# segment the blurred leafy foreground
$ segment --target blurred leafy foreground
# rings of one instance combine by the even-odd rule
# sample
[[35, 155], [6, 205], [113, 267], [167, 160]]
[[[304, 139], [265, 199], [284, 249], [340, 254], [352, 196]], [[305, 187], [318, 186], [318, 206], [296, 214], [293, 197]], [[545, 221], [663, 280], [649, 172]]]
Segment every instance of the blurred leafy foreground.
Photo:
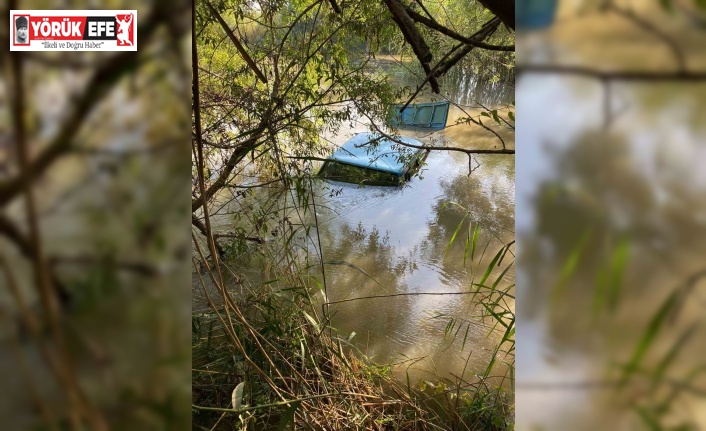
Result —
[[[0, 377], [3, 389], [0, 402], [2, 430], [188, 429], [190, 389], [187, 368], [190, 362], [188, 339], [190, 292], [188, 281], [189, 238], [184, 228], [189, 222], [189, 128], [188, 93], [189, 83], [188, 52], [190, 3], [156, 0], [139, 3], [118, 1], [101, 2], [101, 8], [127, 9], [138, 7], [138, 52], [2, 52], [0, 87]], [[93, 1], [36, 1], [31, 8], [88, 9], [97, 5]], [[2, 45], [8, 45], [9, 10], [3, 8]], [[30, 7], [29, 3], [5, 2], [7, 9]]]
[[562, 3], [555, 24], [543, 31], [522, 33], [517, 93], [518, 109], [525, 113], [519, 129], [523, 168], [518, 181], [518, 240], [522, 245], [518, 276], [524, 280], [518, 304], [522, 336], [518, 341], [520, 354], [517, 390], [517, 428], [551, 430], [635, 429], [660, 430], [694, 430], [706, 427], [706, 365], [703, 354], [706, 236], [704, 162], [706, 99], [706, 59], [701, 48], [704, 35], [705, 2], [686, 0], [635, 2], [619, 1]]

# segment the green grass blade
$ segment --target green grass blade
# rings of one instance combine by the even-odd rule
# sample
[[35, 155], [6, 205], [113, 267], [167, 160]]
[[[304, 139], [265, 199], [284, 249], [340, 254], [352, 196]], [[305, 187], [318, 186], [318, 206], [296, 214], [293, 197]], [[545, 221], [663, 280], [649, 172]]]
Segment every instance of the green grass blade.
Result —
[[639, 342], [636, 347], [628, 363], [625, 368], [623, 375], [619, 384], [619, 388], [623, 388], [634, 372], [637, 371], [647, 351], [654, 341], [661, 328], [667, 319], [670, 312], [677, 302], [678, 295], [679, 291], [675, 291], [667, 298], [658, 311], [653, 317]]
[[500, 257], [502, 253], [504, 248], [498, 251], [487, 268], [482, 278], [478, 284], [483, 285], [484, 285], [486, 281], [490, 275], [492, 271]]
[[576, 246], [563, 266], [558, 284], [553, 290], [551, 301], [555, 302], [560, 299], [563, 295], [568, 285], [569, 280], [574, 274], [578, 266], [587, 247], [587, 245], [591, 236], [591, 231], [587, 230], [582, 236]]
[[301, 401], [294, 401], [285, 411], [282, 415], [279, 422], [278, 427], [278, 431], [284, 431], [289, 423], [292, 423], [292, 429], [294, 429], [294, 424], [293, 422], [295, 413], [297, 409], [301, 403]]
[[444, 252], [443, 256], [444, 258], [447, 254], [450, 248], [454, 242], [458, 233], [463, 225], [466, 219], [465, 215], [461, 221], [458, 225], [453, 234]]
[[478, 236], [479, 236], [480, 223], [478, 223], [474, 229], [472, 236], [471, 258], [471, 262], [472, 261], [474, 260], [475, 252], [477, 245]]
[[654, 393], [666, 371], [676, 358], [679, 352], [687, 343], [699, 327], [697, 322], [686, 329], [676, 341], [657, 366], [653, 374], [650, 392]]
[[461, 350], [463, 352], [465, 345], [467, 341], [468, 336], [470, 327], [470, 323], [467, 323], [466, 328], [465, 334], [463, 340]]
[[623, 282], [623, 278], [629, 257], [629, 241], [625, 238], [620, 241], [616, 249], [613, 256], [610, 274], [608, 280], [609, 285], [607, 290], [608, 296], [608, 305], [610, 310], [614, 310], [616, 308]]
[[663, 429], [659, 423], [654, 417], [655, 413], [644, 408], [639, 406], [635, 407], [638, 416], [642, 419], [642, 422], [646, 425], [648, 430], [653, 431], [662, 431]]
[[502, 279], [508, 271], [513, 265], [515, 263], [511, 263], [507, 265], [507, 266], [497, 278], [496, 280], [491, 287], [491, 293], [495, 291], [496, 288]]
[[313, 325], [317, 332], [319, 332], [319, 325], [317, 321], [310, 315], [305, 311], [302, 311], [302, 312], [307, 320]]
[[470, 250], [471, 242], [471, 233], [470, 229], [469, 229], [464, 249], [463, 262], [464, 269], [466, 267], [467, 261], [467, 257]]
[[505, 312], [499, 313], [494, 310], [491, 306], [485, 303], [481, 303], [482, 306], [495, 318], [497, 323], [498, 323], [507, 329], [510, 326], [504, 321], [503, 316]]

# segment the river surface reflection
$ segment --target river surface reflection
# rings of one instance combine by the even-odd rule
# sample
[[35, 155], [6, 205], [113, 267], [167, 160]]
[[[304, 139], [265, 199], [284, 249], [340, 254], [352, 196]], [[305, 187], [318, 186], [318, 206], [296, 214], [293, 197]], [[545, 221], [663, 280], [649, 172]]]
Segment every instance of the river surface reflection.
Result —
[[[339, 194], [328, 198], [319, 215], [324, 259], [348, 262], [366, 273], [344, 266], [328, 267], [329, 301], [377, 295], [420, 292], [468, 292], [474, 271], [482, 273], [496, 252], [505, 244], [514, 239], [514, 157], [495, 155], [474, 158], [479, 165], [469, 177], [467, 156], [461, 153], [431, 152], [420, 178], [415, 178], [404, 188], [359, 187], [354, 185], [334, 185]], [[461, 352], [461, 338], [444, 337], [444, 330], [450, 317], [466, 319], [477, 313], [468, 296], [451, 295], [447, 296], [407, 296], [344, 302], [331, 307], [336, 312], [333, 325], [344, 332], [355, 331], [364, 351], [380, 360], [426, 357], [418, 368], [436, 371], [445, 377], [463, 367], [465, 359]], [[483, 259], [464, 265], [463, 257], [468, 226], [466, 221], [459, 234], [462, 238], [446, 250], [455, 231], [466, 215], [452, 201], [469, 210], [473, 225], [482, 224], [478, 244], [488, 247]], [[486, 367], [495, 340], [486, 338], [489, 328], [478, 322], [471, 325], [465, 349], [472, 352], [472, 369]], [[506, 286], [514, 282], [513, 270], [504, 275], [502, 283]], [[473, 141], [453, 141], [453, 145], [473, 148]]]
[[[358, 269], [343, 265], [327, 266], [328, 301], [339, 301], [370, 296], [416, 293], [468, 292], [472, 279], [478, 280], [499, 248], [514, 240], [514, 217], [515, 171], [514, 156], [502, 155], [473, 156], [470, 173], [468, 155], [458, 152], [432, 151], [420, 175], [401, 188], [368, 187], [328, 182], [327, 197], [322, 196], [319, 221], [324, 261], [345, 261]], [[491, 328], [476, 317], [480, 314], [468, 295], [429, 296], [421, 295], [357, 300], [332, 305], [333, 326], [345, 334], [356, 332], [357, 347], [379, 362], [405, 362], [397, 370], [400, 376], [429, 379], [459, 375], [468, 361], [466, 373], [479, 373], [487, 366], [497, 339], [489, 335]], [[467, 115], [479, 116], [478, 103], [491, 108], [513, 103], [514, 92], [511, 86], [477, 78], [460, 69], [442, 82], [444, 95], [461, 106], [452, 105], [446, 129], [432, 134], [427, 130], [401, 130], [399, 134], [415, 137], [427, 145], [452, 146], [464, 148], [499, 148], [501, 143], [493, 134], [476, 125], [456, 125], [457, 120]], [[481, 225], [478, 247], [487, 251], [464, 264], [465, 239], [468, 231], [468, 220]], [[327, 138], [336, 145], [341, 145], [354, 134], [369, 130], [369, 125], [363, 121], [354, 123], [352, 128]], [[470, 322], [467, 334], [464, 328], [454, 337], [455, 329], [445, 336], [445, 329], [451, 318]], [[494, 128], [510, 148], [514, 148], [514, 131], [504, 126]], [[501, 286], [514, 284], [514, 267], [502, 276]], [[395, 76], [401, 84], [412, 85], [415, 81], [407, 74]], [[461, 238], [448, 247], [452, 237], [465, 217], [465, 222], [458, 234]], [[497, 277], [503, 268], [496, 268], [491, 277]], [[431, 96], [423, 94], [419, 100], [429, 100]]]

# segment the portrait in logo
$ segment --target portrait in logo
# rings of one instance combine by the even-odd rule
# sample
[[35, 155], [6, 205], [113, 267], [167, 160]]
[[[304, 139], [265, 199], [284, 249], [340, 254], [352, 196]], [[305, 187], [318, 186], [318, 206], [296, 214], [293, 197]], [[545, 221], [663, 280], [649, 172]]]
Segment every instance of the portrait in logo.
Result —
[[20, 45], [25, 45], [29, 44], [29, 16], [15, 16], [15, 34], [14, 43]]
[[133, 14], [124, 14], [122, 15], [116, 15], [117, 33], [117, 40], [119, 46], [134, 46]]

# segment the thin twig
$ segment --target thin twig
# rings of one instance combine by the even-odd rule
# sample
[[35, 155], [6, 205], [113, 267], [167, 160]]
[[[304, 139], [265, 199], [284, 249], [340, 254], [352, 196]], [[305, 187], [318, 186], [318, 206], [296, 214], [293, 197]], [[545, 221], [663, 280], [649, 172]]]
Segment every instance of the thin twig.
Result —
[[605, 6], [607, 10], [612, 11], [621, 16], [631, 21], [656, 36], [665, 43], [672, 52], [674, 56], [680, 71], [686, 70], [686, 60], [683, 51], [675, 41], [675, 40], [653, 24], [630, 11], [618, 7], [611, 3], [610, 3]]
[[[28, 181], [22, 181], [20, 191], [24, 194], [26, 216], [29, 226], [29, 242], [31, 250], [35, 284], [39, 294], [43, 310], [47, 317], [52, 336], [56, 344], [59, 355], [58, 363], [56, 367], [57, 377], [66, 390], [71, 408], [71, 426], [77, 430], [81, 428], [82, 417], [88, 420], [96, 430], [106, 430], [105, 421], [90, 407], [87, 399], [78, 383], [73, 366], [69, 358], [64, 336], [59, 319], [60, 312], [56, 288], [52, 283], [42, 249], [40, 232], [32, 184]], [[22, 54], [16, 52], [10, 57], [14, 84], [14, 91], [12, 105], [12, 112], [17, 150], [21, 172], [31, 177], [32, 169], [29, 160], [29, 153], [26, 141], [26, 134], [24, 116], [25, 112], [24, 99], [25, 101]]]
[[[420, 292], [402, 293], [382, 295], [374, 295], [362, 297], [351, 298], [333, 301], [328, 301], [327, 304], [335, 304], [355, 301], [360, 300], [388, 298], [414, 296], [446, 296], [469, 295], [473, 295], [478, 292], [472, 291], [468, 291], [466, 292]], [[514, 299], [513, 295], [497, 290], [496, 289], [495, 293]]]
[[226, 33], [238, 51], [249, 67], [263, 83], [267, 84], [267, 79], [247, 52], [223, 18], [208, 0], [204, 0], [204, 2], [213, 16], [218, 22]]
[[199, 410], [210, 411], [217, 411], [238, 414], [267, 408], [284, 406], [289, 407], [293, 403], [301, 402], [315, 399], [326, 398], [330, 398], [352, 396], [356, 396], [366, 398], [380, 399], [380, 396], [358, 393], [343, 392], [339, 393], [330, 393], [314, 395], [291, 400], [289, 400], [273, 403], [254, 406], [236, 410], [237, 409], [232, 409], [213, 407], [198, 406], [192, 404], [192, 408]]
[[559, 65], [521, 64], [516, 67], [516, 72], [518, 75], [525, 74], [546, 74], [569, 75], [605, 81], [648, 82], [706, 82], [706, 71], [676, 71], [672, 72], [656, 71], [622, 71], [600, 70], [582, 66]]

